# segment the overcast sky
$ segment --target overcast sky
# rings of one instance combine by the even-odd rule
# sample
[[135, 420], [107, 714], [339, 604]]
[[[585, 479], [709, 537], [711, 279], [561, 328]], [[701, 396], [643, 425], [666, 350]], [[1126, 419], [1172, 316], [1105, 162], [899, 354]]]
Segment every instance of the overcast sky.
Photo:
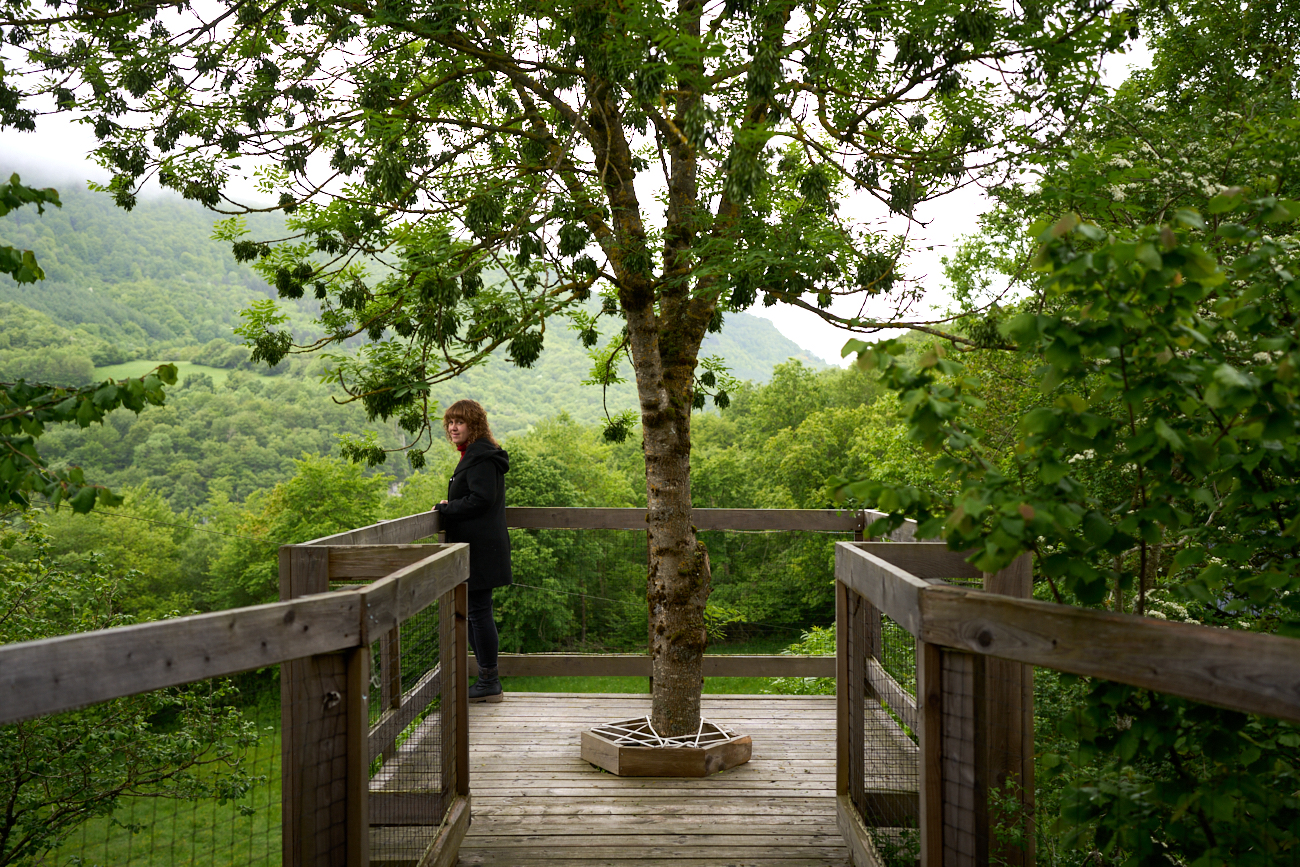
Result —
[[[87, 180], [106, 181], [108, 174], [85, 158], [96, 143], [91, 129], [64, 115], [41, 116], [36, 133], [0, 131], [0, 170], [5, 178], [14, 170], [40, 182], [55, 185], [84, 184]], [[913, 252], [903, 266], [907, 276], [925, 287], [928, 307], [943, 307], [946, 289], [939, 258], [952, 250], [958, 238], [977, 229], [977, 218], [988, 207], [978, 188], [972, 186], [916, 208], [916, 222], [907, 228]], [[834, 364], [847, 364], [839, 357], [842, 346], [851, 335], [824, 322], [814, 314], [783, 305], [765, 308], [757, 303], [749, 312], [771, 320], [778, 330], [807, 351]], [[1150, 54], [1143, 48], [1124, 55], [1112, 56], [1105, 65], [1105, 79], [1113, 86], [1123, 80], [1130, 68], [1148, 63]], [[842, 205], [841, 213], [871, 219], [884, 220], [883, 207], [865, 197], [860, 201], [849, 200]], [[905, 229], [904, 222], [896, 219], [886, 225], [895, 232]], [[888, 309], [869, 310], [868, 315], [885, 315]], [[836, 307], [836, 311], [851, 315], [856, 311]]]

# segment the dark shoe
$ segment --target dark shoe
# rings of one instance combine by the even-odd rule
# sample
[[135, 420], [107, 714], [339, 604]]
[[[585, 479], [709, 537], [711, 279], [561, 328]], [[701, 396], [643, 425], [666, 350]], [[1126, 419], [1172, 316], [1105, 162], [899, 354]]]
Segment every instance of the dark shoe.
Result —
[[504, 700], [503, 690], [498, 674], [498, 668], [481, 668], [475, 684], [468, 688], [468, 702], [487, 702], [496, 703]]

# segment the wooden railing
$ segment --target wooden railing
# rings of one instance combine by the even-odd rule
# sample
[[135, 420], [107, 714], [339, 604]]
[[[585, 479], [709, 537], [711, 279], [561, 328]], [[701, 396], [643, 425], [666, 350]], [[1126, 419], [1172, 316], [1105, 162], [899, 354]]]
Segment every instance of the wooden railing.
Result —
[[[1231, 709], [1300, 723], [1300, 641], [1029, 600], [1030, 570], [1024, 557], [999, 574], [984, 575], [972, 569], [961, 554], [933, 544], [838, 543], [836, 559], [839, 690], [837, 784], [839, 825], [858, 867], [882, 864], [880, 847], [910, 827], [919, 837], [921, 867], [1034, 863], [1032, 828], [1026, 836], [1028, 848], [1014, 848], [990, 838], [990, 788], [1009, 787], [1020, 794], [1025, 816], [1032, 816], [1033, 780], [1032, 665], [1115, 681]], [[890, 790], [869, 774], [863, 745], [872, 725], [891, 721], [898, 732], [910, 731], [917, 771], [911, 791]], [[915, 639], [915, 692], [901, 685], [882, 665], [882, 614]], [[983, 580], [983, 590], [947, 585], [942, 579]], [[887, 705], [893, 717], [872, 716], [871, 699]]]
[[[691, 521], [699, 531], [812, 532], [852, 534], [855, 540], [861, 540], [866, 527], [882, 514], [868, 511], [778, 509], [694, 509]], [[328, 547], [331, 564], [350, 558], [353, 562], [369, 562], [377, 556], [378, 546], [386, 546], [388, 560], [370, 567], [373, 572], [389, 563], [396, 565], [403, 562], [400, 546], [437, 537], [440, 531], [438, 515], [429, 511], [318, 539], [298, 547]], [[627, 676], [650, 677], [652, 662], [647, 654], [501, 654], [501, 672], [508, 676]], [[505, 510], [507, 527], [515, 529], [648, 531], [645, 508], [510, 507]], [[708, 677], [835, 677], [836, 669], [834, 657], [803, 657], [783, 655], [709, 655], [704, 660], [703, 676]], [[286, 586], [286, 563], [281, 555], [281, 598], [296, 598], [304, 593], [318, 592], [336, 577], [328, 571], [323, 585], [318, 576], [310, 589]], [[909, 523], [889, 536], [895, 541], [911, 541], [915, 526]], [[475, 660], [468, 660], [470, 677], [478, 674]], [[388, 650], [381, 649], [382, 659], [388, 660]]]
[[[693, 509], [691, 523], [700, 531], [851, 533], [855, 541], [862, 541], [866, 526], [883, 515], [872, 511], [783, 509]], [[514, 676], [651, 676], [652, 662], [647, 654], [501, 654], [502, 672]], [[547, 508], [518, 507], [506, 509], [506, 526], [518, 529], [546, 529], [647, 531], [646, 511], [642, 508]], [[835, 657], [724, 654], [706, 656], [703, 662], [703, 677], [836, 677]], [[911, 541], [916, 525], [909, 523], [889, 536], [896, 541]], [[477, 665], [470, 659], [471, 675], [477, 674]]]
[[[281, 562], [291, 587], [315, 588], [321, 592], [276, 603], [27, 642], [0, 647], [0, 724], [87, 706], [112, 699], [280, 664], [287, 688], [282, 694], [284, 761], [284, 864], [367, 864], [369, 855], [369, 767], [372, 757], [427, 704], [429, 680], [440, 680], [453, 720], [465, 720], [464, 615], [465, 582], [468, 577], [468, 545], [412, 546], [395, 558], [385, 549], [336, 551], [328, 546], [282, 549]], [[441, 600], [445, 626], [438, 672], [411, 690], [402, 706], [371, 729], [368, 722], [369, 644], [437, 601]], [[468, 822], [468, 764], [462, 723], [458, 754], [442, 773], [455, 796], [442, 804], [449, 831]], [[375, 578], [372, 583], [330, 593], [315, 580], [324, 574], [346, 579]], [[448, 833], [434, 842], [454, 857], [459, 842]], [[302, 760], [310, 743], [311, 761]]]

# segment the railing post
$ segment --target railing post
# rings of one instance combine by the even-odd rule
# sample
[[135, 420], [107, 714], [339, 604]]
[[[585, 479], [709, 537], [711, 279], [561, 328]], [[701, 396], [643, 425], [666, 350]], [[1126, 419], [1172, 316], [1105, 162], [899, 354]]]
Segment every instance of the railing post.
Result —
[[[860, 602], [867, 607], [864, 613], [866, 632], [863, 639], [867, 651], [871, 658], [879, 660], [883, 651], [883, 638], [882, 615], [879, 609], [867, 599], [863, 598]], [[867, 513], [860, 510], [857, 514], [857, 528], [854, 532], [854, 542], [860, 542], [865, 541], [865, 530], [867, 522]]]
[[[285, 865], [364, 867], [369, 861], [368, 772], [368, 705], [370, 657], [369, 647], [356, 647], [340, 652], [320, 654], [281, 665], [282, 753], [282, 858]], [[328, 549], [312, 546], [287, 546], [280, 548], [280, 593], [282, 601], [328, 591]]]
[[457, 663], [454, 680], [456, 715], [456, 761], [457, 765], [456, 780], [456, 792], [463, 797], [469, 795], [468, 697], [467, 648], [467, 583], [460, 583], [455, 589], [455, 645], [454, 652]]
[[849, 614], [849, 588], [842, 582], [836, 580], [836, 707], [837, 711], [836, 742], [836, 796], [846, 796], [849, 791], [849, 720], [850, 708], [847, 687], [849, 675], [849, 633], [851, 628]]
[[346, 814], [346, 864], [350, 867], [368, 867], [370, 861], [369, 850], [370, 839], [369, 792], [369, 703], [371, 660], [370, 646], [363, 646], [345, 652], [346, 666], [346, 730], [345, 734], [346, 778], [345, 810]]
[[943, 867], [943, 799], [941, 662], [940, 647], [918, 640], [916, 647], [919, 759], [919, 797], [920, 867]]
[[[380, 637], [380, 677], [381, 687], [380, 706], [384, 711], [401, 708], [403, 691], [401, 675], [401, 659], [400, 628], [395, 626]], [[383, 761], [387, 761], [395, 755], [397, 732], [395, 732], [392, 740], [382, 748]]]
[[[985, 662], [987, 709], [984, 715], [985, 727], [981, 735], [986, 747], [989, 788], [1011, 795], [1019, 802], [1019, 814], [991, 818], [1020, 826], [1023, 845], [993, 840], [991, 846], [993, 857], [1009, 867], [1032, 867], [1035, 861], [1034, 809], [1035, 805], [1033, 699], [1033, 667], [1021, 663], [990, 657]], [[983, 581], [985, 591], [1018, 598], [1032, 598], [1032, 562], [1029, 554], [1024, 554], [1006, 568], [996, 573], [986, 573]]]

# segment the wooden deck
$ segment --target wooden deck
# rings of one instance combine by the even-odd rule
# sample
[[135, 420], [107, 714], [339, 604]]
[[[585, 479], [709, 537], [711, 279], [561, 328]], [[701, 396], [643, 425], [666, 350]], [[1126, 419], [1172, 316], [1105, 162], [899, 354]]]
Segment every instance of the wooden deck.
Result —
[[459, 864], [499, 867], [573, 867], [670, 865], [689, 867], [847, 867], [850, 855], [837, 829], [835, 815], [835, 704], [834, 697], [704, 696], [704, 715], [753, 737], [753, 756], [749, 764], [702, 779], [618, 778], [592, 766], [579, 757], [579, 731], [598, 723], [632, 718], [649, 712], [648, 695], [510, 693], [502, 704], [471, 704], [469, 721], [472, 823], [460, 851]]

